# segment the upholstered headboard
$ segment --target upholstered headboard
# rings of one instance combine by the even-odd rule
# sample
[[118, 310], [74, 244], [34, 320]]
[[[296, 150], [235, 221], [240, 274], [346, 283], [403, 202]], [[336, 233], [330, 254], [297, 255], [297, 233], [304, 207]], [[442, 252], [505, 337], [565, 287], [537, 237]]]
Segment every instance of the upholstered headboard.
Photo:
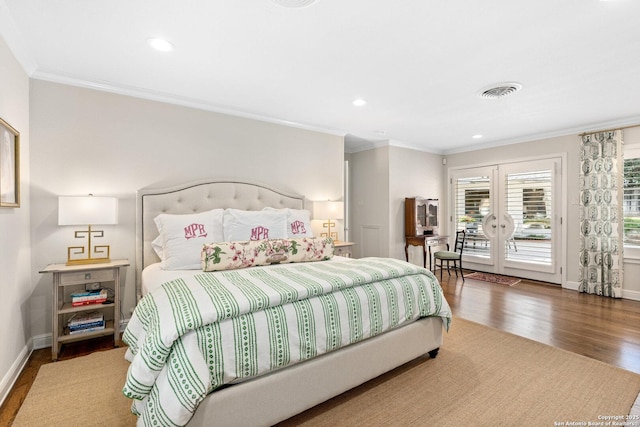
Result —
[[207, 179], [161, 188], [146, 188], [137, 191], [136, 204], [136, 294], [139, 301], [140, 296], [142, 271], [146, 266], [160, 261], [150, 243], [159, 235], [153, 218], [162, 213], [175, 214], [197, 213], [217, 208], [233, 208], [247, 210], [260, 210], [266, 207], [301, 209], [307, 208], [307, 202], [304, 196], [286, 192], [262, 184], [230, 179], [220, 180]]

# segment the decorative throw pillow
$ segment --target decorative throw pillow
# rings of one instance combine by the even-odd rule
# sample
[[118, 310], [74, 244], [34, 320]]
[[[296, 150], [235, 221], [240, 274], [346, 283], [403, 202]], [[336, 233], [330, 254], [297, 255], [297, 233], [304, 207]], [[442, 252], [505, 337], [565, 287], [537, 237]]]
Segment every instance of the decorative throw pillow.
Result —
[[224, 209], [215, 209], [209, 211], [193, 214], [176, 215], [172, 214], [160, 214], [154, 219], [160, 235], [160, 240], [155, 244], [160, 243], [160, 248], [155, 248], [161, 259], [161, 268], [166, 270], [201, 269], [199, 252], [205, 242], [218, 241], [223, 241], [223, 229], [222, 222]]
[[310, 212], [307, 210], [302, 210], [286, 208], [277, 209], [265, 206], [264, 211], [278, 211], [285, 212], [287, 217], [287, 234], [289, 238], [313, 237], [313, 233], [310, 221]]
[[[250, 211], [234, 209], [226, 209], [224, 212], [223, 221], [224, 241], [234, 241], [257, 240], [287, 238], [287, 221], [285, 212], [273, 211]], [[215, 240], [208, 239], [210, 242]]]
[[334, 247], [333, 240], [328, 237], [318, 238], [314, 237], [292, 239], [274, 239], [253, 241], [220, 242], [203, 245], [201, 256], [202, 269], [207, 272], [236, 269], [248, 267], [281, 263], [304, 262], [309, 262], [327, 260], [333, 257]]

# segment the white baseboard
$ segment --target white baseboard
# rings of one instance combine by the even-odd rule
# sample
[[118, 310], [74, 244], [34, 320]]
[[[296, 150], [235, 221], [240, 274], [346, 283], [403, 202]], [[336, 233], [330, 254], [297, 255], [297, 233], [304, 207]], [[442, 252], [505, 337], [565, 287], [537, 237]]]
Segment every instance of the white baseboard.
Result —
[[564, 289], [568, 289], [578, 291], [579, 287], [579, 282], [567, 281], [563, 286]]
[[623, 288], [623, 298], [633, 300], [640, 301], [640, 293], [639, 291], [625, 290]]
[[[624, 290], [623, 288], [622, 297], [624, 299], [626, 299], [640, 301], [640, 291], [630, 290]], [[567, 281], [563, 287], [564, 289], [568, 289], [578, 291], [579, 289], [579, 282], [571, 282]]]
[[9, 394], [16, 381], [26, 365], [33, 350], [33, 340], [30, 340], [23, 348], [9, 370], [0, 383], [0, 406], [2, 405]]
[[53, 346], [52, 345], [52, 335], [53, 334], [49, 333], [48, 334], [44, 334], [36, 336], [32, 338], [33, 344], [33, 350], [37, 350], [49, 347]]

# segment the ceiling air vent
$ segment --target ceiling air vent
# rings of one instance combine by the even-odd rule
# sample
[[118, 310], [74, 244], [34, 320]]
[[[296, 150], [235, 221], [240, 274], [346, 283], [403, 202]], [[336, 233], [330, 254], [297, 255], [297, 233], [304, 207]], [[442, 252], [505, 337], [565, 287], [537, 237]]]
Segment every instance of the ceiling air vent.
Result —
[[503, 97], [519, 91], [522, 87], [522, 85], [518, 83], [511, 82], [507, 83], [500, 83], [483, 89], [478, 92], [478, 94], [481, 98], [492, 99], [502, 98]]
[[317, 0], [271, 0], [275, 3], [281, 6], [291, 8], [300, 8], [305, 7], [315, 2]]

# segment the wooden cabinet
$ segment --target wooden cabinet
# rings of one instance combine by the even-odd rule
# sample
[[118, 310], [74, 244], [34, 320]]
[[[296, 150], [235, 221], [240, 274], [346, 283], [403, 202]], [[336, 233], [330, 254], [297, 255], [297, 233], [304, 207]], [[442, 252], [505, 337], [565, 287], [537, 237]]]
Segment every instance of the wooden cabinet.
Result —
[[432, 267], [431, 246], [448, 245], [448, 236], [444, 235], [439, 235], [439, 205], [437, 199], [431, 199], [416, 197], [411, 198], [405, 198], [405, 257], [408, 262], [408, 246], [421, 246], [423, 250], [423, 266], [426, 268], [428, 258], [429, 263], [430, 271]]
[[411, 198], [405, 198], [405, 236], [437, 235], [439, 223], [439, 203], [437, 199], [431, 199], [416, 197]]
[[[129, 266], [129, 262], [125, 260], [115, 260], [108, 263], [66, 266], [66, 264], [51, 264], [39, 273], [53, 273], [52, 348], [52, 359], [57, 360], [62, 343], [109, 335], [114, 335], [114, 346], [120, 346], [120, 268]], [[105, 323], [105, 328], [101, 330], [70, 334], [66, 326], [72, 316], [91, 311], [98, 311], [104, 315]], [[97, 287], [109, 289], [107, 300], [103, 303], [73, 306], [71, 302], [71, 293], [85, 291], [86, 286], [95, 283]]]

